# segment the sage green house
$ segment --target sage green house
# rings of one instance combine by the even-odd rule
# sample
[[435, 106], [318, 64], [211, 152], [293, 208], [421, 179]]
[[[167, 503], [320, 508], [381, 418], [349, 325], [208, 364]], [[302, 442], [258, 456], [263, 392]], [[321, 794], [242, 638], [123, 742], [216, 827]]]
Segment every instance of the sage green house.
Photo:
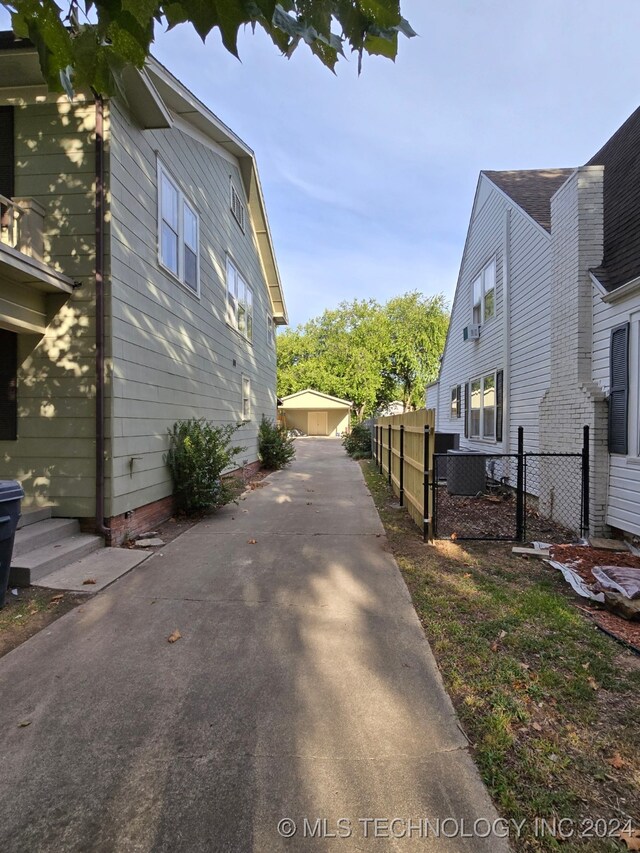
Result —
[[247, 466], [257, 461], [257, 430], [261, 415], [276, 416], [275, 328], [288, 320], [253, 151], [153, 58], [141, 73], [131, 68], [125, 76], [126, 100], [97, 100], [80, 92], [73, 101], [47, 92], [40, 75], [36, 50], [27, 42], [0, 34], [0, 201], [2, 217], [0, 248], [0, 479], [19, 479], [26, 493], [24, 507], [50, 506], [52, 516], [83, 519], [114, 541], [147, 528], [170, 514], [172, 485], [165, 461], [168, 428], [179, 418], [205, 417], [219, 424], [246, 422], [235, 436], [246, 451], [238, 458]]

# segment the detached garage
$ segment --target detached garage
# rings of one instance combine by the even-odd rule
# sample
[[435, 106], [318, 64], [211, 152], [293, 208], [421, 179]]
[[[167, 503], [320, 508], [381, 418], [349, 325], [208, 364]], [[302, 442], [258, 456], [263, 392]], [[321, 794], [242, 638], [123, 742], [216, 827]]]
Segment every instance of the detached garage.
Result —
[[306, 435], [335, 437], [347, 433], [350, 428], [350, 414], [352, 403], [311, 389], [307, 389], [284, 397], [279, 408], [280, 419], [286, 425], [287, 429], [297, 429]]

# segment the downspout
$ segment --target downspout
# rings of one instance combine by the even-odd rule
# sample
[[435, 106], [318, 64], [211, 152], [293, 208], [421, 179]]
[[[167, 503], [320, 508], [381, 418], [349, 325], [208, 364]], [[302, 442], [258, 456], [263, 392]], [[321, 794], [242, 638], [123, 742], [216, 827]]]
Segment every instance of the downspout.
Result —
[[511, 338], [510, 307], [510, 273], [511, 251], [510, 237], [511, 217], [511, 208], [507, 206], [504, 217], [503, 255], [502, 298], [503, 326], [502, 330], [503, 336], [503, 443], [504, 452], [510, 453], [510, 421], [511, 415], [510, 392]]
[[105, 524], [105, 384], [104, 378], [105, 356], [105, 304], [104, 281], [104, 228], [105, 206], [104, 173], [104, 103], [102, 97], [95, 93], [95, 272], [96, 376], [96, 459], [95, 498], [96, 532], [106, 538], [108, 545], [112, 531]]

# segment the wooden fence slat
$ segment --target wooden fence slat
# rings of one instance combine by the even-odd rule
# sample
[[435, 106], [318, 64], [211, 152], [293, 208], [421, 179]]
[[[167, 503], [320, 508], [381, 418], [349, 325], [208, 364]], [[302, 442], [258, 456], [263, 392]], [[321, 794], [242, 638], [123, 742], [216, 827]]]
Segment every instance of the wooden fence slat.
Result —
[[[390, 479], [394, 494], [400, 497], [401, 482], [403, 495], [409, 514], [416, 525], [422, 530], [426, 515], [424, 504], [424, 481], [426, 475], [431, 480], [433, 464], [433, 438], [429, 442], [429, 458], [425, 461], [425, 427], [429, 427], [431, 436], [435, 430], [435, 410], [422, 409], [397, 415], [379, 418], [375, 422], [376, 428], [380, 426], [379, 464], [383, 475]], [[389, 444], [389, 427], [391, 427], [391, 448]], [[402, 439], [404, 452], [401, 454], [400, 443]], [[391, 471], [389, 471], [389, 459], [391, 455]], [[401, 427], [405, 427], [401, 438]]]

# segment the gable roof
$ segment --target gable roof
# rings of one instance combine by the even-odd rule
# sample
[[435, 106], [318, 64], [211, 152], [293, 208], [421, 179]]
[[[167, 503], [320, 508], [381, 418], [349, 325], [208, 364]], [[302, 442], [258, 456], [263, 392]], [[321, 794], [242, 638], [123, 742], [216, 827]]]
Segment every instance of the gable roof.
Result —
[[483, 170], [483, 174], [505, 193], [532, 218], [547, 231], [551, 230], [550, 202], [553, 195], [568, 178], [575, 169], [557, 169], [518, 170], [504, 171], [489, 171]]
[[604, 166], [603, 202], [604, 206], [603, 260], [601, 265], [592, 271], [607, 290], [612, 291], [640, 276], [640, 108], [638, 108], [613, 135], [586, 165], [591, 166]]
[[282, 404], [289, 400], [305, 394], [310, 394], [318, 396], [334, 402], [341, 403], [350, 408], [353, 404], [351, 401], [346, 400], [329, 395], [311, 388], [307, 388], [300, 391], [282, 397]]

